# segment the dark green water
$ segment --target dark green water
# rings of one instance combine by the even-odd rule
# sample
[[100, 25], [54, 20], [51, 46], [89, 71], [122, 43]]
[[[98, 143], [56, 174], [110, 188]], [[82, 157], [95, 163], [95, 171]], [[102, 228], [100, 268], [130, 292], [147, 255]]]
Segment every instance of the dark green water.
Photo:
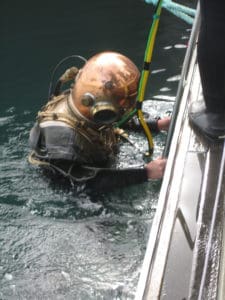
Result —
[[[39, 171], [28, 164], [27, 157], [29, 150], [27, 143], [29, 131], [33, 124], [36, 113], [46, 100], [51, 72], [59, 60], [71, 54], [79, 54], [87, 58], [100, 51], [107, 50], [119, 51], [128, 56], [141, 68], [149, 26], [151, 24], [153, 7], [140, 0], [112, 1], [55, 1], [35, 2], [25, 0], [11, 4], [7, 1], [0, 1], [0, 35], [1, 39], [0, 56], [1, 63], [0, 86], [0, 299], [133, 299], [149, 233], [156, 206], [160, 183], [154, 182], [131, 187], [105, 194], [99, 191], [93, 196], [71, 189], [67, 190], [54, 187]], [[178, 82], [176, 76], [180, 74], [190, 26], [163, 10], [152, 67], [153, 73], [150, 80], [146, 98], [153, 98], [158, 96], [175, 97]], [[138, 149], [128, 144], [124, 144], [118, 157], [118, 166], [126, 166], [143, 163], [142, 155]], [[158, 114], [162, 116], [173, 107], [171, 103], [147, 101], [146, 106], [154, 115]], [[155, 140], [156, 147], [154, 157], [161, 155], [166, 135], [161, 133]], [[146, 141], [142, 135], [131, 134], [131, 138], [143, 151], [147, 149]]]

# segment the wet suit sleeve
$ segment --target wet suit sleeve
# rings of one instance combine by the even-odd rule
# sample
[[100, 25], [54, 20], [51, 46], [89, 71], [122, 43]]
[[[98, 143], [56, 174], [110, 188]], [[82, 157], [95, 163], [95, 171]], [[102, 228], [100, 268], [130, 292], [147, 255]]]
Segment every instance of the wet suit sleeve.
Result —
[[[158, 119], [159, 121], [160, 117], [153, 117], [149, 114], [145, 112], [144, 113], [144, 117], [147, 124], [151, 131], [156, 134], [160, 132], [159, 128], [158, 127]], [[138, 116], [134, 116], [128, 123], [124, 125], [124, 128], [132, 129], [133, 130], [138, 131], [142, 130], [142, 126], [141, 126], [139, 121], [137, 117]]]
[[[83, 172], [82, 180], [84, 180], [86, 184], [87, 188], [95, 189], [99, 190], [110, 190], [114, 188], [118, 188], [127, 186], [135, 184], [139, 184], [148, 181], [147, 172], [144, 168], [131, 168], [123, 169], [103, 168], [85, 167], [81, 167]], [[72, 170], [71, 176], [73, 172]]]

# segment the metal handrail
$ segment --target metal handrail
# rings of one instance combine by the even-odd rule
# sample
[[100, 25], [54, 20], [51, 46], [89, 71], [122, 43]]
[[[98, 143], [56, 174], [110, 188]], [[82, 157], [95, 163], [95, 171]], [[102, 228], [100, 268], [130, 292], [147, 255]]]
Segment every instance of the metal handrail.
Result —
[[198, 35], [200, 23], [200, 11], [199, 6], [198, 4], [197, 11], [195, 21], [193, 25], [193, 26], [189, 42], [189, 44], [185, 57], [182, 71], [177, 93], [175, 102], [172, 115], [170, 126], [167, 134], [167, 138], [166, 143], [163, 154], [163, 157], [168, 157], [170, 147], [174, 130], [178, 113], [179, 111], [180, 104], [186, 82], [186, 78], [190, 64], [191, 59], [194, 49], [196, 40]]

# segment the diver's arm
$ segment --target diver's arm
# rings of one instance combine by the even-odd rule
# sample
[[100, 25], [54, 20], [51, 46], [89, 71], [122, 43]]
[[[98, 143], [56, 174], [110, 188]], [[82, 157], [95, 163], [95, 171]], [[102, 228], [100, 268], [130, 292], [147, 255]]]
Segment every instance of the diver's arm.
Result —
[[[152, 132], [157, 134], [158, 133], [161, 131], [167, 131], [169, 127], [170, 121], [170, 117], [161, 118], [159, 117], [153, 117], [149, 114], [145, 112], [144, 113], [144, 117], [147, 124]], [[137, 116], [134, 116], [124, 127], [137, 131], [142, 130], [142, 126], [141, 126]]]
[[110, 189], [123, 187], [131, 185], [143, 183], [149, 180], [154, 179], [161, 179], [163, 176], [166, 163], [166, 159], [160, 158], [155, 159], [157, 160], [152, 161], [146, 165], [142, 168], [128, 168], [124, 169], [102, 168], [84, 167], [89, 174], [93, 174], [88, 178], [86, 178], [86, 184], [88, 188], [91, 188], [105, 190], [110, 190]]
[[97, 190], [111, 190], [115, 188], [119, 188], [124, 187], [135, 184], [139, 184], [147, 181], [148, 179], [147, 173], [145, 168], [116, 169], [106, 168], [105, 169], [101, 169], [95, 170], [96, 172], [96, 176], [86, 181], [86, 187], [89, 188]]

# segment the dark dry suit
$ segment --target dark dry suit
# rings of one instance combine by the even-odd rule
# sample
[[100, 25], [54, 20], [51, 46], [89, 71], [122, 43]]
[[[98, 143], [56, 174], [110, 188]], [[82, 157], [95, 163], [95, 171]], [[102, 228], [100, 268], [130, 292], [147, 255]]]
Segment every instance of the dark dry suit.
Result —
[[[116, 187], [120, 187], [140, 183], [147, 181], [147, 171], [143, 168], [138, 168], [118, 169], [110, 167], [117, 153], [119, 140], [124, 131], [108, 125], [99, 127], [92, 123], [80, 118], [74, 111], [70, 104], [69, 92], [62, 95], [55, 97], [38, 113], [37, 121], [31, 131], [29, 140], [32, 152], [28, 159], [32, 163], [51, 170], [62, 175], [75, 183], [85, 183], [88, 188], [109, 189]], [[157, 119], [148, 118], [147, 122], [153, 131], [157, 132]], [[141, 130], [137, 120], [128, 123], [128, 127], [137, 130]]]

